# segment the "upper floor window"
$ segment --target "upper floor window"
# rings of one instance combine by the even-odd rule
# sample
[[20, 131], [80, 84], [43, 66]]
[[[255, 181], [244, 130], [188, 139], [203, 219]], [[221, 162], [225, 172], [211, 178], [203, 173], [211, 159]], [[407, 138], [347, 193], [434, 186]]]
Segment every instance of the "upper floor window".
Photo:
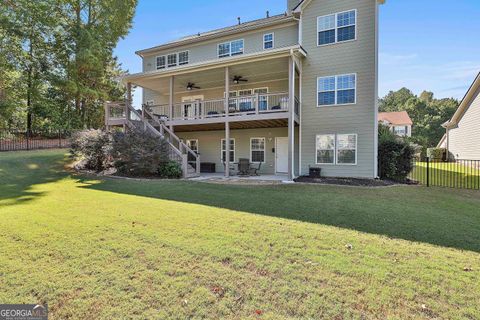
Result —
[[168, 67], [173, 67], [177, 65], [177, 54], [169, 54], [167, 57]]
[[352, 104], [356, 103], [356, 74], [349, 74], [347, 75], [342, 75], [326, 77], [319, 77], [317, 83], [317, 106], [337, 105], [348, 104]]
[[178, 55], [178, 59], [179, 65], [184, 65], [189, 63], [189, 51], [183, 51], [185, 52], [180, 52]]
[[347, 41], [356, 39], [356, 18], [357, 10], [352, 10], [344, 12], [337, 13], [325, 16], [317, 17], [318, 45], [324, 45]]
[[270, 49], [274, 48], [274, 34], [272, 33], [268, 33], [270, 34], [265, 34], [263, 37], [263, 42], [264, 50]]
[[218, 56], [219, 58], [232, 56], [236, 55], [243, 54], [244, 50], [244, 40], [237, 40], [229, 42], [218, 44]]
[[166, 67], [166, 57], [164, 56], [158, 56], [160, 57], [156, 57], [156, 69], [158, 69], [156, 70], [163, 69]]

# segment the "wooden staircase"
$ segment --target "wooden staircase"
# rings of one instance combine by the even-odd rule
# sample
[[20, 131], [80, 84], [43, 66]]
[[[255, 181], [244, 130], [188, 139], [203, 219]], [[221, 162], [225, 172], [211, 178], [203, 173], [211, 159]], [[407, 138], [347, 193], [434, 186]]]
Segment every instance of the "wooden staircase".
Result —
[[192, 150], [172, 131], [160, 120], [155, 117], [145, 108], [141, 113], [134, 109], [128, 101], [124, 102], [109, 102], [105, 104], [105, 122], [107, 129], [116, 126], [123, 126], [124, 129], [131, 128], [139, 129], [151, 132], [160, 139], [168, 142], [169, 148], [169, 159], [178, 163], [182, 169], [183, 178], [191, 178], [200, 176], [200, 156]]

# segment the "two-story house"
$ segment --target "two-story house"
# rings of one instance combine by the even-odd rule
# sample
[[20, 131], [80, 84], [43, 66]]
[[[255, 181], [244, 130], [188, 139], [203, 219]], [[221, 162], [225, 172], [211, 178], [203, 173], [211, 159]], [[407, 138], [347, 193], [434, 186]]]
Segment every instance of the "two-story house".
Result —
[[[378, 20], [379, 4], [385, 0], [288, 0], [286, 13], [194, 35], [136, 52], [143, 60], [143, 72], [124, 77], [130, 94], [132, 85], [143, 88], [144, 117], [150, 116], [162, 124], [161, 133], [168, 131], [170, 141], [178, 140], [177, 149], [187, 149], [188, 161], [209, 164], [215, 171], [230, 175], [239, 159], [247, 159], [260, 167], [260, 173], [285, 175], [289, 179], [309, 173], [309, 167], [320, 167], [324, 176], [377, 178], [377, 146]], [[119, 124], [118, 118], [107, 112], [106, 119], [107, 126]]]
[[412, 133], [412, 127], [413, 123], [409, 115], [406, 111], [400, 111], [398, 112], [380, 112], [378, 115], [378, 119], [380, 123], [389, 127], [392, 132], [396, 135], [402, 137], [411, 137]]

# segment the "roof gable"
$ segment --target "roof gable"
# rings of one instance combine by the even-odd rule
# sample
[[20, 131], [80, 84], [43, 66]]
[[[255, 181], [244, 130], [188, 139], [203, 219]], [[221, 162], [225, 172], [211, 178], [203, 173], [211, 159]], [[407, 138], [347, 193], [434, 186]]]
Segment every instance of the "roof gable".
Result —
[[384, 121], [388, 122], [393, 125], [412, 125], [413, 123], [411, 119], [406, 111], [402, 111], [398, 112], [380, 112], [378, 115], [378, 120], [380, 121]]
[[471, 103], [475, 97], [475, 93], [480, 89], [480, 73], [479, 73], [465, 95], [456, 111], [452, 117], [453, 118], [442, 126], [446, 127], [450, 127], [449, 128], [456, 126], [461, 120], [463, 116], [468, 109], [470, 107]]

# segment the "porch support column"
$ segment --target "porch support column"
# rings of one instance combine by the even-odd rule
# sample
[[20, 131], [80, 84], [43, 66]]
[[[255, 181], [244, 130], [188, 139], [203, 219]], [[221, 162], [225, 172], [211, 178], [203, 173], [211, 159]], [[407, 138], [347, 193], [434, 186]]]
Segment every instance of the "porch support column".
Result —
[[[174, 112], [174, 76], [171, 76], [170, 78], [169, 97], [169, 120], [171, 121], [173, 120]], [[172, 124], [171, 126], [170, 124], [170, 129], [173, 130]]]
[[230, 159], [229, 155], [230, 155], [230, 137], [229, 114], [229, 93], [230, 89], [229, 78], [229, 67], [225, 67], [225, 97], [224, 101], [225, 115], [225, 152], [225, 177], [229, 177], [230, 173], [229, 171], [230, 169], [229, 165]]
[[127, 122], [131, 120], [130, 118], [131, 116], [130, 112], [130, 108], [132, 105], [132, 83], [130, 82], [129, 81], [126, 85], [126, 100], [125, 113], [126, 121], [123, 126], [124, 131], [125, 133], [126, 129]]
[[289, 93], [288, 108], [289, 106], [288, 113], [288, 179], [293, 181], [294, 175], [294, 127], [295, 129], [294, 120], [295, 122], [294, 114], [295, 100], [294, 102], [295, 88], [295, 63], [292, 55], [289, 58]]

